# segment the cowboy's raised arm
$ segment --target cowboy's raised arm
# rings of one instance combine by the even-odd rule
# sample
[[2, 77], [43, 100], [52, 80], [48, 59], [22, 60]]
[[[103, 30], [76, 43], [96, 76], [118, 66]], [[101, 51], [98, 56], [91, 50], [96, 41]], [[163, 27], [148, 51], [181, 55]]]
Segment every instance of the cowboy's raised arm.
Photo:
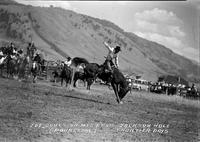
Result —
[[113, 48], [110, 46], [109, 45], [107, 42], [104, 42], [105, 47], [106, 46], [109, 51], [113, 51]]

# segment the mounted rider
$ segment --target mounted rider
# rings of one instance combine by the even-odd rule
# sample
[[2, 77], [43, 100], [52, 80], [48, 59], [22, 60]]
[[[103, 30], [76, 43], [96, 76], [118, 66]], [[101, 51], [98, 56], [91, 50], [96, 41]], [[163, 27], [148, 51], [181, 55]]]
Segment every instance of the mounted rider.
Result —
[[17, 53], [17, 49], [14, 45], [12, 41], [9, 46], [8, 44], [8, 47], [6, 49], [5, 54], [9, 56], [7, 56], [8, 61], [10, 61], [12, 59], [17, 60], [17, 56], [16, 58]]
[[9, 55], [14, 55], [16, 53], [16, 49], [12, 41], [8, 47], [7, 46], [7, 50], [6, 54]]
[[65, 66], [70, 67], [71, 63], [72, 65], [72, 61], [71, 57], [67, 57], [67, 59], [64, 63]]
[[[118, 59], [119, 57], [118, 58], [119, 54], [120, 50], [121, 52], [121, 48], [120, 46], [112, 47], [108, 44], [111, 44], [110, 40], [107, 44], [107, 42], [104, 42], [104, 44], [107, 48], [109, 52], [108, 53], [108, 54], [106, 58], [106, 63], [108, 71], [112, 73], [113, 72], [112, 67], [113, 66], [117, 68], [119, 67]], [[114, 59], [114, 63], [113, 61]]]
[[40, 53], [36, 53], [36, 55], [33, 60], [34, 61], [35, 61], [39, 64], [41, 64], [41, 58], [39, 54]]
[[35, 46], [33, 41], [29, 43], [27, 49], [27, 55], [30, 56], [31, 59], [33, 60], [36, 50], [37, 50]]
[[23, 54], [23, 49], [21, 49], [17, 51], [17, 55], [20, 57], [21, 57], [25, 56]]

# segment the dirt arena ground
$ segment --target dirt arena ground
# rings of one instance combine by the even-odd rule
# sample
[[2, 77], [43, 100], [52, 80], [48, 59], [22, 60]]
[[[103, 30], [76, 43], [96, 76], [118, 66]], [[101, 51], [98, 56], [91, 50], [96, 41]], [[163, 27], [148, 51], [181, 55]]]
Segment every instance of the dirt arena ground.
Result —
[[107, 86], [93, 85], [91, 90], [89, 93], [82, 85], [70, 92], [66, 87], [61, 87], [58, 84], [42, 81], [33, 84], [26, 82], [19, 82], [15, 80], [0, 78], [0, 142], [196, 142], [200, 141], [200, 105], [198, 100], [190, 100], [176, 96], [171, 96], [161, 95], [144, 92], [133, 91], [132, 93], [128, 93], [124, 100], [124, 104], [120, 105], [117, 104], [113, 91], [109, 90]]

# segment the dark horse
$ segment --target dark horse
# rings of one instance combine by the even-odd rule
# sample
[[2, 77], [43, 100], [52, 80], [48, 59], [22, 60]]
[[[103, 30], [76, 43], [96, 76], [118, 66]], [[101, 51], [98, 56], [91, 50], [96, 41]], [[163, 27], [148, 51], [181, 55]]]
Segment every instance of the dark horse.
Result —
[[15, 77], [13, 76], [17, 74], [17, 59], [12, 58], [11, 55], [8, 55], [6, 59], [5, 58], [6, 62], [5, 60], [6, 64], [7, 72], [7, 78], [11, 76], [11, 77]]
[[116, 97], [117, 97], [117, 101], [118, 103], [122, 103], [122, 101], [121, 101], [130, 90], [129, 85], [128, 87], [128, 82], [127, 82], [125, 77], [124, 76], [119, 70], [120, 69], [114, 68], [113, 67], [113, 71], [111, 79], [111, 84], [114, 90]]
[[128, 83], [126, 79], [122, 73], [119, 69], [113, 66], [112, 67], [113, 72], [112, 73], [110, 72], [106, 72], [107, 64], [107, 60], [106, 60], [103, 65], [100, 66], [100, 71], [98, 75], [99, 78], [105, 82], [110, 82], [113, 89], [115, 93], [116, 97], [118, 103], [122, 104], [122, 100], [125, 96], [130, 90]]
[[[73, 70], [71, 67], [65, 66], [61, 69], [60, 76], [58, 72], [59, 71], [54, 71], [53, 73], [55, 77], [60, 77], [61, 79], [61, 86], [63, 86], [63, 81], [67, 82], [66, 83], [66, 87], [72, 82], [72, 78]], [[76, 83], [78, 79], [79, 81], [79, 79], [83, 81], [85, 81], [85, 76], [83, 72], [75, 72], [73, 82], [73, 87], [76, 87]]]
[[66, 83], [66, 87], [69, 86], [67, 85], [71, 83], [72, 69], [69, 67], [65, 65], [64, 66], [61, 71], [60, 75], [61, 81], [61, 86], [63, 86], [63, 83], [64, 79]]
[[89, 65], [88, 63], [84, 69], [84, 73], [85, 79], [87, 83], [87, 90], [90, 90], [90, 88], [92, 84], [96, 79], [98, 75], [100, 70], [100, 66], [96, 63], [89, 63]]
[[75, 77], [75, 74], [80, 66], [85, 66], [90, 63], [84, 58], [78, 57], [76, 57], [72, 59], [72, 63], [70, 67], [72, 68], [71, 83], [71, 87], [73, 85], [74, 87], [76, 82], [74, 80], [77, 80], [73, 78]]
[[118, 103], [122, 103], [121, 99], [122, 100], [123, 99], [130, 89], [127, 82], [125, 77], [124, 76], [120, 71], [120, 70], [114, 67], [112, 67], [113, 71], [112, 73], [110, 72], [106, 72], [107, 65], [107, 61], [106, 61], [101, 65], [99, 66], [98, 64], [94, 63], [90, 63], [86, 65], [85, 69], [84, 69], [87, 82], [89, 86], [88, 85], [87, 89], [90, 89], [90, 87], [93, 82], [97, 77], [101, 79], [102, 81], [106, 82], [110, 82], [112, 86], [116, 96], [117, 100]]
[[26, 71], [27, 67], [29, 71], [29, 68], [30, 60], [29, 56], [23, 56], [25, 57], [20, 57], [17, 62], [18, 70], [18, 75], [19, 79], [23, 79], [25, 77], [26, 73]]

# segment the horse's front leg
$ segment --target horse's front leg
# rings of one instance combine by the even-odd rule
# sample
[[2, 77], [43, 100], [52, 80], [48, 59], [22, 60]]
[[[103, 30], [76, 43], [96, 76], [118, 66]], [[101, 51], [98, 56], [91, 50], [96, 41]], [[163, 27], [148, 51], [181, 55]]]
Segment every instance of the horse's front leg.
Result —
[[75, 77], [73, 83], [73, 87], [75, 88], [76, 87], [76, 83], [78, 79]]
[[9, 70], [8, 63], [6, 68], [7, 70], [7, 78], [9, 78]]
[[0, 65], [1, 71], [1, 76], [3, 76], [3, 65]]
[[61, 77], [61, 88], [63, 85], [63, 77]]
[[37, 77], [36, 75], [33, 75], [33, 83], [36, 83]]
[[85, 88], [86, 84], [86, 80], [83, 80], [84, 86]]
[[87, 88], [86, 86], [87, 90], [90, 90], [91, 83], [90, 79], [85, 80], [87, 81]]
[[54, 82], [57, 83], [57, 77], [54, 77]]
[[68, 84], [69, 82], [67, 78], [65, 78], [66, 87], [68, 87]]
[[35, 83], [35, 76], [33, 74], [33, 83]]

